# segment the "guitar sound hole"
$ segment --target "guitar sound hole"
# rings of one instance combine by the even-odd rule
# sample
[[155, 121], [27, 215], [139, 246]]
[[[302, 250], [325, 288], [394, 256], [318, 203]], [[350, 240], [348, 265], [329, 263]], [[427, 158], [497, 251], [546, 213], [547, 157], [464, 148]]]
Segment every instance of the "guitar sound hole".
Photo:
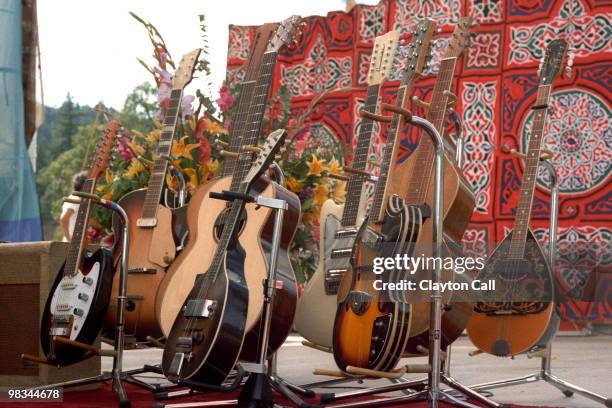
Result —
[[[220, 239], [224, 228], [226, 219], [230, 211], [228, 206], [219, 216], [215, 221], [214, 227], [214, 231], [215, 239], [218, 240]], [[247, 215], [246, 210], [243, 209], [241, 213], [240, 218], [238, 222], [238, 235], [241, 234], [246, 224], [247, 219]]]

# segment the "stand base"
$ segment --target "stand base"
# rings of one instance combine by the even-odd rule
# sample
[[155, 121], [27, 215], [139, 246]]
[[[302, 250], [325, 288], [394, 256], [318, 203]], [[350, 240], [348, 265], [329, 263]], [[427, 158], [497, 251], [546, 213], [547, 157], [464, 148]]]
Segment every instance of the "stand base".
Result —
[[612, 398], [608, 398], [565, 381], [547, 372], [544, 371], [520, 377], [473, 385], [469, 387], [475, 391], [481, 391], [532, 383], [540, 381], [545, 381], [561, 391], [565, 397], [572, 397], [575, 393], [586, 398], [601, 404], [608, 408], [612, 408]]
[[272, 389], [270, 381], [267, 375], [263, 373], [251, 373], [242, 390], [238, 399], [238, 407], [243, 408], [272, 408], [274, 405], [274, 400], [272, 394]]

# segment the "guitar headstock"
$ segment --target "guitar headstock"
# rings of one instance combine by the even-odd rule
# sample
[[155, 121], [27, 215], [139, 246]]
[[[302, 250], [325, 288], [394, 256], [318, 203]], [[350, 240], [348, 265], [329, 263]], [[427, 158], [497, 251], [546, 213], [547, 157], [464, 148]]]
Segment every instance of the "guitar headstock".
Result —
[[260, 148], [259, 152], [249, 171], [242, 182], [249, 184], [258, 178], [269, 167], [278, 151], [279, 151], [284, 144], [287, 134], [286, 129], [278, 129], [268, 135], [264, 144]]
[[399, 41], [399, 31], [392, 30], [385, 34], [377, 37], [375, 39], [370, 61], [370, 65], [367, 80], [368, 86], [380, 84], [386, 80], [390, 75], [393, 62]]
[[294, 15], [282, 21], [278, 26], [275, 33], [269, 42], [267, 47], [266, 52], [277, 52], [284, 46], [295, 45], [297, 37], [303, 28], [302, 19], [300, 16]]
[[540, 85], [550, 85], [553, 81], [563, 70], [563, 66], [566, 65], [566, 57], [568, 53], [568, 46], [566, 40], [562, 39], [557, 39], [552, 41], [548, 44], [544, 58], [539, 69], [540, 81]]
[[426, 59], [429, 53], [431, 40], [435, 31], [436, 24], [433, 20], [427, 19], [423, 19], [418, 22], [413, 30], [411, 42], [409, 46], [406, 64], [406, 71], [403, 83], [409, 83], [417, 76], [422, 74]]
[[172, 87], [175, 89], [182, 89], [191, 82], [198, 60], [199, 55], [203, 49], [198, 48], [186, 54], [182, 57], [178, 67], [174, 74], [172, 81]]
[[99, 178], [105, 171], [108, 164], [115, 140], [121, 128], [121, 124], [116, 120], [112, 120], [106, 124], [95, 151], [87, 176], [88, 178], [95, 179]]
[[443, 58], [458, 58], [465, 50], [471, 46], [472, 28], [477, 26], [473, 17], [462, 17], [457, 24], [449, 42], [447, 50]]

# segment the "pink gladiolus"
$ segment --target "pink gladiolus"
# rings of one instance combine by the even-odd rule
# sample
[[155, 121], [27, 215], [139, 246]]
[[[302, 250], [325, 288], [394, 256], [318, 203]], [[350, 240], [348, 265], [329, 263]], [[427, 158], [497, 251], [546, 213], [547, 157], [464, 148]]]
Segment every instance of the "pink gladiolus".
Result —
[[129, 138], [127, 137], [121, 137], [117, 146], [117, 152], [120, 154], [124, 161], [128, 161], [134, 157], [134, 155], [130, 149], [128, 147]]
[[234, 97], [227, 86], [223, 85], [219, 91], [219, 97], [215, 101], [219, 107], [222, 112], [226, 112], [233, 106], [234, 102]]

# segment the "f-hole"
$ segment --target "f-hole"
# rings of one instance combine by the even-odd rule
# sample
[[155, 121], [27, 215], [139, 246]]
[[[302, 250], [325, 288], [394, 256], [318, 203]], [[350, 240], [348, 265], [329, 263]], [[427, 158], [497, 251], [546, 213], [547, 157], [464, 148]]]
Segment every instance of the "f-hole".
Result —
[[[214, 236], [217, 243], [222, 234], [225, 224], [226, 219], [232, 207], [226, 207], [223, 211], [217, 218], [214, 225]], [[242, 233], [246, 224], [247, 218], [247, 213], [245, 208], [241, 212], [240, 217], [238, 223], [238, 237]]]

